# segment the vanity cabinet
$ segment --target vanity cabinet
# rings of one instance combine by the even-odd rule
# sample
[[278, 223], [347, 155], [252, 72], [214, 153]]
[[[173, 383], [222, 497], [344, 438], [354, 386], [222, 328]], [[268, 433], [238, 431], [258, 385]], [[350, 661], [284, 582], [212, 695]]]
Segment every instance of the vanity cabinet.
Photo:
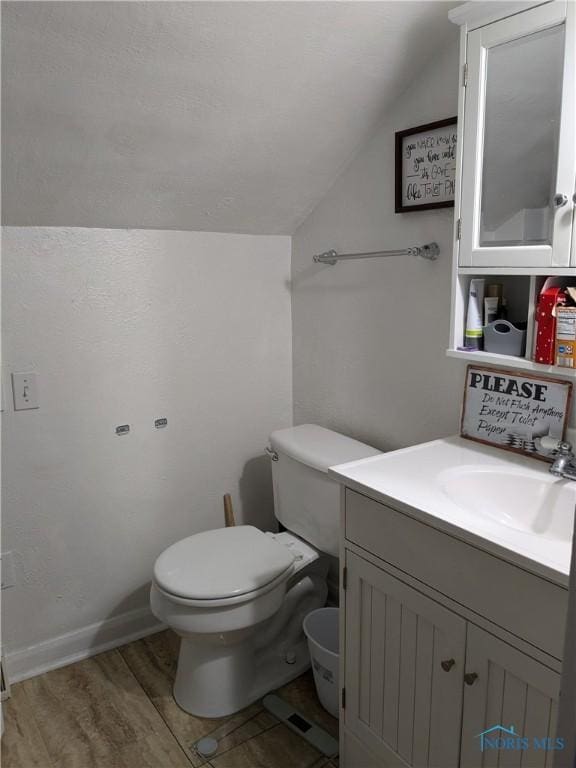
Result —
[[458, 264], [462, 267], [518, 268], [565, 268], [576, 265], [572, 243], [576, 160], [574, 104], [574, 4], [565, 0], [555, 0], [466, 31], [462, 44], [465, 50], [460, 136], [462, 143], [460, 186]]
[[554, 750], [480, 750], [479, 733], [496, 725], [513, 726], [518, 736], [554, 740], [567, 598], [567, 590], [358, 492], [347, 488], [343, 493], [343, 520], [345, 535], [341, 556], [344, 569], [341, 599], [343, 608], [341, 750], [343, 768], [370, 768], [394, 766], [469, 768], [497, 765], [552, 766]]
[[[466, 653], [466, 669], [477, 676], [471, 684], [464, 687], [460, 768], [478, 768], [478, 735], [498, 723], [508, 727], [513, 723], [519, 736], [550, 740], [548, 744], [553, 745], [556, 734], [560, 674], [552, 670], [490, 634], [469, 623], [467, 634]], [[522, 768], [551, 765], [554, 751], [528, 751], [522, 757]], [[482, 763], [486, 767], [506, 764], [511, 756], [508, 751], [492, 749], [485, 754], [489, 758]]]
[[358, 556], [351, 553], [347, 557], [347, 576], [346, 625], [349, 629], [346, 640], [346, 726], [387, 765], [424, 766], [454, 766], [458, 764], [466, 631], [466, 621]]

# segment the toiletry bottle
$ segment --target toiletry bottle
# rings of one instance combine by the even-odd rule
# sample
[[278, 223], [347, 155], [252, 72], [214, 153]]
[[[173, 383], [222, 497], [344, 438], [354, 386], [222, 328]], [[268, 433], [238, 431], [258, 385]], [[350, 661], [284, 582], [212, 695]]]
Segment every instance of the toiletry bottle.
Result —
[[500, 283], [491, 283], [486, 286], [484, 305], [484, 326], [495, 320], [500, 318], [500, 311], [503, 294], [503, 285]]
[[483, 339], [482, 320], [484, 301], [484, 294], [485, 280], [482, 278], [472, 278], [470, 282], [466, 324], [465, 333], [465, 343], [468, 348], [480, 350], [483, 348]]
[[494, 297], [498, 298], [499, 302], [501, 302], [503, 295], [503, 285], [500, 283], [491, 283], [486, 288], [486, 296], [490, 297]]
[[499, 299], [495, 296], [486, 296], [484, 300], [484, 326], [486, 326], [497, 319], [499, 314]]

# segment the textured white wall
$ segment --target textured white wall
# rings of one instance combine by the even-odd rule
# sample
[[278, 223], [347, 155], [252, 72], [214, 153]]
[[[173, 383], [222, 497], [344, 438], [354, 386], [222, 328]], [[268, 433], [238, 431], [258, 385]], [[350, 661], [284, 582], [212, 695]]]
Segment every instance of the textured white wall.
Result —
[[[266, 527], [274, 523], [269, 462], [262, 454], [270, 430], [291, 424], [291, 340], [289, 288], [290, 238], [183, 232], [41, 228], [6, 228], [3, 237], [4, 382], [9, 371], [36, 371], [39, 376], [40, 409], [14, 413], [10, 405], [3, 415], [4, 459], [3, 550], [14, 551], [18, 586], [3, 591], [5, 650], [20, 649], [146, 605], [153, 560], [167, 545], [187, 535], [223, 524], [222, 493], [232, 492], [238, 519]], [[114, 427], [127, 422], [133, 429], [128, 436], [116, 437]], [[155, 417], [168, 417], [168, 429], [156, 430], [152, 425]]]
[[372, 129], [383, 106], [392, 102], [454, 30], [446, 13], [456, 2], [405, 2], [7, 2], [2, 7], [3, 142], [2, 211], [4, 224], [155, 228], [289, 234], [322, 197], [346, 161]]
[[[292, 294], [295, 423], [314, 422], [346, 432], [381, 448], [395, 448], [456, 432], [465, 366], [445, 357], [449, 328], [453, 209], [394, 214], [394, 131], [456, 115], [458, 88], [457, 29], [452, 44], [426, 69], [388, 112], [374, 135], [293, 237]], [[339, 252], [371, 251], [419, 244], [435, 240], [443, 252], [435, 264], [408, 257], [341, 263], [334, 267], [312, 264], [312, 255], [334, 247]]]

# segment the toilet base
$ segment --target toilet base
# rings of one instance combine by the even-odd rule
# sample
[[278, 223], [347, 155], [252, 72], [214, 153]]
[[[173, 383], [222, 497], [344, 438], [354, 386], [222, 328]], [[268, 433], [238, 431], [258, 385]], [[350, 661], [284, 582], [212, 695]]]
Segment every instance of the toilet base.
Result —
[[271, 691], [286, 684], [306, 671], [311, 664], [306, 640], [302, 639], [288, 650], [272, 647], [256, 651], [253, 640], [224, 649], [202, 644], [188, 638], [182, 638], [177, 673], [174, 685], [174, 697], [177, 703], [184, 711], [195, 716], [215, 718], [228, 716], [248, 706]]

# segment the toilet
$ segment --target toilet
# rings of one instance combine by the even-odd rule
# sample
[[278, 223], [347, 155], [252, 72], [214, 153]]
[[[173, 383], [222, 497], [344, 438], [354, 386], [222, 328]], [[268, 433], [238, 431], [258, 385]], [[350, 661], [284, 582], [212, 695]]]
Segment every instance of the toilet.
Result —
[[182, 637], [173, 694], [180, 707], [195, 716], [222, 717], [237, 711], [301, 674], [311, 664], [301, 624], [307, 613], [326, 604], [329, 555], [339, 557], [339, 484], [328, 475], [328, 467], [380, 453], [361, 442], [316, 425], [308, 424], [272, 432], [268, 452], [271, 458], [275, 516], [285, 530], [279, 533], [265, 532], [249, 525], [215, 529], [192, 535], [168, 547], [155, 562], [150, 599], [153, 614]]

